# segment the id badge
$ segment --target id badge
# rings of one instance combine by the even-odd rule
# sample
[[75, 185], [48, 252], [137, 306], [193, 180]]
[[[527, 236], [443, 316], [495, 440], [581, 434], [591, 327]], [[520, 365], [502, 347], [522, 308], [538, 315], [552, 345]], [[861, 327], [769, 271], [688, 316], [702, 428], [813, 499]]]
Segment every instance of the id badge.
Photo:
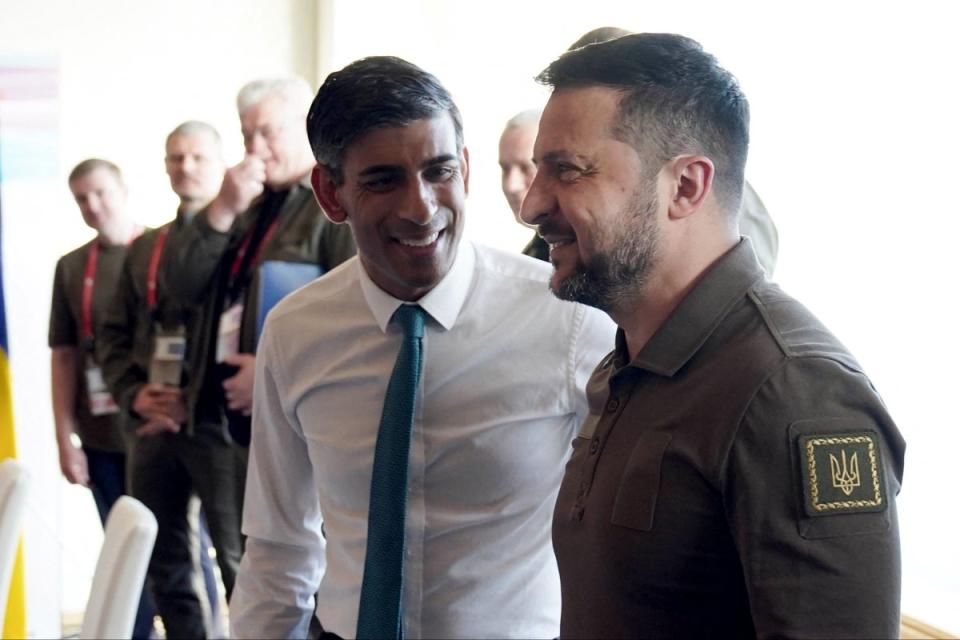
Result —
[[217, 340], [216, 361], [218, 363], [222, 362], [228, 357], [239, 353], [239, 346], [240, 330], [243, 312], [243, 304], [236, 303], [223, 312], [220, 318]]
[[101, 368], [92, 361], [88, 359], [85, 371], [85, 375], [90, 411], [93, 416], [101, 416], [115, 414], [120, 411], [112, 396], [107, 389], [103, 379]]
[[153, 355], [151, 359], [148, 377], [149, 382], [176, 387], [180, 386], [183, 365], [186, 348], [186, 344], [184, 328], [180, 326], [174, 331], [164, 331], [158, 327], [155, 332]]

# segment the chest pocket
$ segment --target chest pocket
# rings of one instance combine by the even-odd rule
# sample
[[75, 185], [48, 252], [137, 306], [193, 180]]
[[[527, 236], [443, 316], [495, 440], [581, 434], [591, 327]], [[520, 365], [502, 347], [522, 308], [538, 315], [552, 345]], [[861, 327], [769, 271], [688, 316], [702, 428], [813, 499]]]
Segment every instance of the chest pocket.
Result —
[[625, 467], [613, 506], [611, 520], [612, 524], [643, 531], [652, 531], [659, 491], [662, 459], [671, 437], [669, 433], [655, 432], [646, 432], [639, 438]]

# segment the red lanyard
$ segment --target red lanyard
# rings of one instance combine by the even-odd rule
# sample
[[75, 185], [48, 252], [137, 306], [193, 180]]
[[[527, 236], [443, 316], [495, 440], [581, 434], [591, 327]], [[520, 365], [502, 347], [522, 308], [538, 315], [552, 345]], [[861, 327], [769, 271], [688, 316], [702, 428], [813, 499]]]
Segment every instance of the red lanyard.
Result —
[[169, 224], [160, 229], [158, 236], [154, 244], [149, 264], [146, 285], [146, 296], [148, 308], [152, 310], [157, 304], [157, 278], [160, 261], [170, 227]]
[[95, 239], [91, 244], [87, 251], [87, 256], [86, 265], [83, 282], [81, 315], [81, 330], [83, 339], [93, 340], [92, 304], [96, 273], [96, 267], [98, 262], [99, 250], [99, 243]]
[[[238, 274], [244, 258], [247, 252], [256, 228], [256, 224], [254, 224], [245, 236], [239, 248], [230, 270], [230, 283], [234, 282]], [[279, 214], [271, 224], [259, 242], [253, 262], [254, 264], [258, 261], [263, 250], [276, 230], [280, 220]]]
[[[99, 255], [99, 238], [92, 241], [87, 251], [86, 266], [83, 281], [81, 304], [81, 329], [82, 337], [88, 340], [93, 340], [94, 334], [92, 316], [93, 293], [95, 285], [96, 271]], [[142, 233], [143, 228], [138, 226], [127, 244], [131, 243]]]

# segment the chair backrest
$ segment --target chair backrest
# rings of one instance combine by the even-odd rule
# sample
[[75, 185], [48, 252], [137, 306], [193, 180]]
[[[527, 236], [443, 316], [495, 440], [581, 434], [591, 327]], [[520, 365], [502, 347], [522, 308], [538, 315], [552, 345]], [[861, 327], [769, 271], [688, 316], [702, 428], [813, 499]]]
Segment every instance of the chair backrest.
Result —
[[25, 510], [29, 485], [29, 476], [24, 466], [11, 457], [0, 463], [0, 630], [3, 626], [6, 606], [21, 528], [22, 521]]
[[97, 564], [79, 638], [131, 638], [136, 614], [149, 561], [157, 533], [157, 522], [153, 514], [140, 502], [128, 496], [121, 496], [111, 509], [106, 522], [104, 541]]

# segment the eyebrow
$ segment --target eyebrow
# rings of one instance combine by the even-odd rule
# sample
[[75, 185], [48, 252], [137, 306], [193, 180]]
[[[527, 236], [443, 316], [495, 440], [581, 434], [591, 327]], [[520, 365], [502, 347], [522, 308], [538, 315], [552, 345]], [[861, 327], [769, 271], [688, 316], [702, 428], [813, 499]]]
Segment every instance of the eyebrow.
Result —
[[[403, 171], [399, 165], [382, 164], [380, 165], [373, 165], [362, 170], [359, 174], [360, 177], [385, 173], [393, 173]], [[425, 168], [458, 160], [456, 155], [447, 153], [439, 155], [428, 159], [421, 164], [419, 168]]]

